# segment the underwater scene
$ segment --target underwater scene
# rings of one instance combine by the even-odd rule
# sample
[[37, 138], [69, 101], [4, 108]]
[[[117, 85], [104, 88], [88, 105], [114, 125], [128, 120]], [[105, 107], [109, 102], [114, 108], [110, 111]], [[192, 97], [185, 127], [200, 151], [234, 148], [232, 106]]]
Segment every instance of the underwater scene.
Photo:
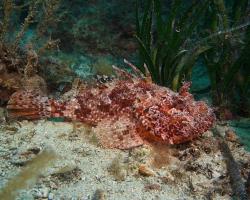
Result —
[[250, 0], [111, 0], [0, 0], [0, 200], [124, 200], [246, 200], [250, 198]]

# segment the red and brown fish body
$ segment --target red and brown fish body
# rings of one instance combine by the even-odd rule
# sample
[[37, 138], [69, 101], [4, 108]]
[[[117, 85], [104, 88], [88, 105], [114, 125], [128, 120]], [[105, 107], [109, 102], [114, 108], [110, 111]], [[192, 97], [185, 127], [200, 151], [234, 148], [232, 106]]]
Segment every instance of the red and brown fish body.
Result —
[[64, 117], [73, 120], [79, 121], [93, 126], [93, 130], [102, 143], [104, 147], [126, 149], [138, 146], [143, 144], [145, 140], [150, 141], [157, 141], [169, 144], [177, 144], [189, 141], [199, 136], [211, 127], [215, 119], [212, 109], [207, 106], [204, 102], [194, 100], [192, 95], [188, 91], [189, 87], [188, 83], [184, 84], [178, 94], [165, 87], [162, 87], [140, 78], [134, 78], [127, 80], [113, 80], [112, 82], [101, 85], [97, 87], [88, 87], [80, 90], [68, 100], [60, 101], [41, 96], [32, 91], [20, 91], [13, 94], [9, 102], [7, 107], [10, 117], [32, 119], [55, 117]]

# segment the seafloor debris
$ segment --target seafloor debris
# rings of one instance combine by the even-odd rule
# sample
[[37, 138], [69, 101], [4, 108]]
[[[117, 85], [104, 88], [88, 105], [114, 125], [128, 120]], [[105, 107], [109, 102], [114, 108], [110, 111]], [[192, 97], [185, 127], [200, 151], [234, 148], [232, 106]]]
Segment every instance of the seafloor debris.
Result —
[[124, 181], [127, 174], [127, 173], [123, 164], [122, 163], [121, 157], [119, 156], [118, 156], [114, 158], [108, 168], [108, 172], [116, 179], [114, 180], [120, 181]]
[[208, 179], [212, 179], [213, 177], [213, 170], [211, 169], [211, 165], [207, 163], [205, 166], [202, 165], [196, 162], [194, 162], [188, 161], [184, 166], [185, 170], [188, 171], [194, 172], [198, 174], [200, 173], [201, 174], [205, 175]]
[[15, 198], [20, 190], [28, 188], [30, 186], [35, 183], [36, 179], [38, 179], [38, 177], [43, 169], [48, 166], [50, 162], [56, 159], [56, 156], [53, 151], [49, 150], [44, 150], [44, 151], [30, 161], [26, 168], [25, 168], [17, 175], [9, 181], [7, 183], [1, 190], [0, 193], [0, 199], [15, 199]]
[[57, 179], [61, 182], [69, 182], [77, 180], [80, 178], [81, 171], [78, 167], [74, 166], [67, 166], [63, 167], [51, 175], [52, 179]]
[[138, 171], [140, 175], [145, 176], [155, 176], [156, 175], [154, 171], [147, 166], [143, 164], [139, 166]]
[[[243, 181], [241, 175], [238, 163], [236, 162], [228, 145], [225, 140], [221, 135], [222, 135], [217, 128], [214, 128], [213, 130], [215, 135], [218, 137], [221, 151], [226, 160], [227, 170], [228, 171], [232, 189], [235, 196], [238, 198], [242, 200], [246, 200], [248, 199], [248, 195]], [[228, 135], [227, 133], [226, 136]]]
[[161, 185], [156, 183], [151, 183], [153, 184], [148, 184], [144, 186], [144, 188], [146, 191], [157, 190], [155, 191], [160, 191], [161, 189]]
[[172, 151], [171, 147], [169, 145], [159, 144], [153, 144], [151, 145], [152, 147], [151, 154], [150, 156], [152, 157], [151, 161], [151, 165], [156, 168], [160, 168], [165, 167], [169, 164], [170, 160], [171, 151]]

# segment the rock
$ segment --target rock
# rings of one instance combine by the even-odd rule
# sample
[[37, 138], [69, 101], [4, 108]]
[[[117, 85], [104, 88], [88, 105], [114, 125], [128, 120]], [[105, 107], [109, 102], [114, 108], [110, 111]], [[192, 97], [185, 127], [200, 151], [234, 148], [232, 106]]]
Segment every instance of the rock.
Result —
[[37, 198], [48, 198], [49, 193], [49, 189], [47, 187], [44, 187], [37, 189], [33, 192], [35, 192], [34, 196]]
[[78, 62], [71, 65], [71, 67], [73, 70], [79, 77], [84, 78], [85, 78], [93, 74], [91, 70], [91, 65], [92, 61], [91, 58], [90, 58], [86, 56], [80, 56], [79, 60]]
[[58, 189], [58, 185], [52, 181], [50, 181], [50, 188], [53, 189]]
[[227, 141], [236, 142], [237, 141], [237, 137], [234, 131], [232, 130], [227, 130], [225, 134], [225, 137]]
[[250, 196], [250, 173], [249, 171], [248, 177], [246, 183], [246, 187], [249, 198]]
[[81, 169], [76, 166], [65, 166], [55, 173], [51, 175], [53, 177], [58, 179], [59, 181], [64, 182], [68, 182], [76, 180], [79, 180], [80, 179]]
[[92, 200], [105, 200], [106, 198], [106, 194], [104, 190], [99, 189], [98, 188], [95, 192], [93, 197]]
[[166, 184], [173, 183], [174, 183], [175, 179], [175, 178], [171, 173], [167, 172], [166, 172], [165, 176], [161, 177], [160, 178], [162, 182]]
[[54, 198], [54, 194], [53, 193], [49, 193], [48, 198], [48, 200], [53, 200]]
[[31, 152], [34, 154], [37, 154], [42, 150], [38, 147], [33, 147], [31, 148], [30, 148], [26, 151]]
[[213, 135], [212, 131], [205, 131], [207, 132], [203, 133], [204, 134], [201, 136], [206, 137], [208, 138], [213, 137]]
[[161, 189], [161, 185], [159, 184], [148, 184], [144, 186], [144, 189], [147, 191], [153, 190], [160, 191]]
[[14, 156], [13, 157], [11, 161], [10, 161], [13, 165], [18, 166], [25, 166], [28, 162], [29, 161], [33, 158], [40, 152], [40, 148], [36, 147], [32, 147], [34, 148], [30, 148], [25, 151], [21, 152], [19, 152]]
[[25, 78], [22, 80], [22, 84], [25, 89], [38, 91], [42, 94], [40, 95], [46, 95], [47, 93], [47, 85], [45, 81], [42, 77], [38, 75], [33, 75], [35, 76], [32, 76], [26, 79]]

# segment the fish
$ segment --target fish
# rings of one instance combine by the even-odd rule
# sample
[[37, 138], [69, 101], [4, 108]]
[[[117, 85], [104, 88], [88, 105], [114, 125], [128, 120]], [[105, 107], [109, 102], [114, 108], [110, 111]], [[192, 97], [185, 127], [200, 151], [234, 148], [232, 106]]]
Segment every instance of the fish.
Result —
[[177, 93], [168, 88], [155, 84], [147, 73], [146, 77], [133, 68], [136, 75], [117, 68], [115, 68], [118, 76], [110, 81], [87, 85], [82, 85], [76, 88], [67, 95], [58, 99], [46, 96], [36, 91], [26, 89], [17, 91], [11, 96], [7, 105], [8, 117], [16, 119], [20, 119], [35, 120], [45, 118], [49, 118], [62, 117], [70, 121], [77, 121], [91, 126], [93, 132], [99, 140], [102, 146], [108, 148], [129, 149], [137, 147], [147, 143], [157, 142], [170, 145], [179, 144], [191, 141], [200, 136], [212, 127], [216, 119], [212, 108], [207, 105], [204, 101], [196, 101], [193, 96], [189, 91], [191, 83], [185, 81]]

